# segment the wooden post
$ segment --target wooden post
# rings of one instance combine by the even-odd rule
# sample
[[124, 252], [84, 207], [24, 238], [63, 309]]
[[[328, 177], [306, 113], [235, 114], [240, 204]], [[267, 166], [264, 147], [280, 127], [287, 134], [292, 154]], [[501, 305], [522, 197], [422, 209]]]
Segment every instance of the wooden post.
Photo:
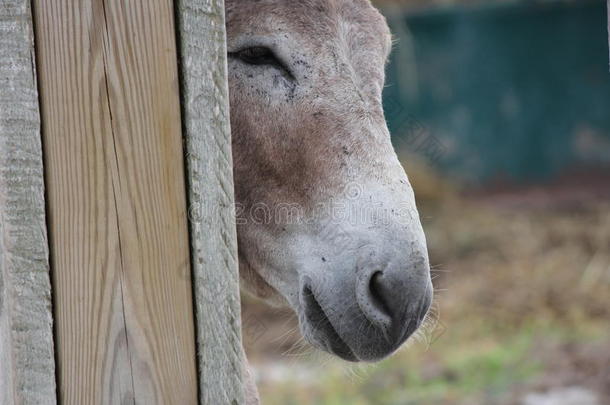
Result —
[[183, 122], [186, 141], [189, 188], [191, 244], [197, 324], [197, 342], [199, 370], [200, 404], [244, 404], [243, 375], [244, 361], [241, 340], [239, 286], [230, 135], [224, 7], [224, 0], [177, 0], [181, 61]]
[[[29, 0], [3, 0], [0, 9], [0, 404], [27, 404], [84, 404], [129, 403], [162, 404], [244, 404], [244, 400], [236, 237], [235, 233], [223, 1], [219, 0], [178, 0], [183, 121], [180, 115], [172, 0], [131, 1], [87, 0], [34, 1], [36, 16], [36, 47], [41, 105], [39, 114]], [[43, 182], [43, 148], [45, 165], [54, 298], [52, 311]], [[191, 253], [188, 244], [185, 182], [189, 185]], [[186, 137], [188, 176], [184, 177], [180, 129]], [[56, 316], [55, 337], [52, 332], [52, 313]], [[43, 129], [44, 149], [40, 139], [40, 117]], [[196, 377], [195, 346], [200, 372]], [[191, 261], [195, 286], [192, 298]], [[56, 398], [55, 379], [60, 383]], [[197, 318], [193, 320], [193, 299]]]
[[55, 378], [47, 238], [46, 234], [42, 153], [40, 135], [40, 123], [34, 64], [32, 22], [29, 0], [3, 0], [0, 4], [0, 405], [55, 405]]
[[62, 404], [197, 404], [197, 384], [194, 324], [185, 185], [173, 3], [169, 0], [126, 1], [102, 0], [34, 0], [37, 57], [39, 74], [51, 249], [59, 395]]

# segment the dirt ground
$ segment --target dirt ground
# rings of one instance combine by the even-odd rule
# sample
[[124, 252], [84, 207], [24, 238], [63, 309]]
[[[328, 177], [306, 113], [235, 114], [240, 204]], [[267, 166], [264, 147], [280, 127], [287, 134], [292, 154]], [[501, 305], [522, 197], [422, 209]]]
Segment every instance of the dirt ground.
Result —
[[464, 192], [425, 171], [412, 170], [406, 165], [416, 192], [423, 223], [427, 235], [435, 287], [435, 305], [426, 328], [417, 342], [377, 366], [353, 369], [315, 352], [301, 341], [296, 322], [290, 311], [271, 308], [247, 296], [243, 300], [244, 343], [266, 404], [393, 404], [604, 405], [610, 403], [610, 173], [571, 173], [545, 185], [517, 186], [502, 184], [474, 191]]

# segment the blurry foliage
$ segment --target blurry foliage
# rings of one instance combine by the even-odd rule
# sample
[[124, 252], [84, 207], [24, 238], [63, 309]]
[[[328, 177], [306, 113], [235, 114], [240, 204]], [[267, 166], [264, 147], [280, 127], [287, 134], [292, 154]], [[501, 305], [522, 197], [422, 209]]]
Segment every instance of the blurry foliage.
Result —
[[[445, 207], [425, 223], [432, 261], [439, 263], [450, 263], [448, 281], [439, 280], [439, 284], [448, 284], [452, 292], [446, 306], [458, 316], [475, 311], [480, 316], [492, 317], [499, 323], [518, 326], [531, 318], [552, 320], [576, 324], [583, 319], [610, 319], [610, 274], [610, 203], [595, 202], [577, 210], [538, 209], [527, 211], [495, 208], [483, 205], [458, 202], [450, 207]], [[452, 299], [459, 299], [459, 307], [452, 306]]]
[[[468, 4], [481, 3], [483, 0], [372, 0], [372, 3], [376, 6], [387, 10], [390, 7], [398, 7], [402, 10], [406, 10], [426, 7], [459, 4]], [[505, 0], [493, 0], [496, 2], [507, 1]], [[488, 0], [485, 2], [490, 3], [490, 1]]]

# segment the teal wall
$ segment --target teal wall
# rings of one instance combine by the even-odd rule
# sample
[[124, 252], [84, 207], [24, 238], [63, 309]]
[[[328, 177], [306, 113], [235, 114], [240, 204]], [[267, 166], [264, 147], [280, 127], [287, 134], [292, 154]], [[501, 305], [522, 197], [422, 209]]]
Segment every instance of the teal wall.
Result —
[[477, 183], [502, 178], [520, 181], [544, 180], [579, 166], [595, 167], [605, 170], [610, 166], [610, 74], [608, 70], [608, 51], [605, 1], [580, 1], [574, 2], [536, 2], [424, 11], [406, 15], [384, 10], [398, 42], [388, 68], [387, 86], [384, 92], [384, 106], [394, 142], [398, 147], [406, 147], [422, 155], [446, 172], [463, 180]]

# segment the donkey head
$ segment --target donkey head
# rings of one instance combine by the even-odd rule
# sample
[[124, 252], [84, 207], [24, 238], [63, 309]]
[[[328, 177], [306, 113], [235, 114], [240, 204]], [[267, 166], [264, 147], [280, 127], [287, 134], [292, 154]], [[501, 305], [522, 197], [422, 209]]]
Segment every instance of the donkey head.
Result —
[[382, 108], [381, 96], [384, 83], [384, 66], [391, 47], [391, 36], [384, 18], [365, 0], [227, 0], [228, 65], [240, 270], [243, 286], [267, 300], [288, 303], [298, 315], [302, 334], [315, 346], [351, 361], [375, 361], [392, 353], [418, 328], [431, 303], [432, 293], [426, 244], [416, 208], [412, 189], [392, 147]]

